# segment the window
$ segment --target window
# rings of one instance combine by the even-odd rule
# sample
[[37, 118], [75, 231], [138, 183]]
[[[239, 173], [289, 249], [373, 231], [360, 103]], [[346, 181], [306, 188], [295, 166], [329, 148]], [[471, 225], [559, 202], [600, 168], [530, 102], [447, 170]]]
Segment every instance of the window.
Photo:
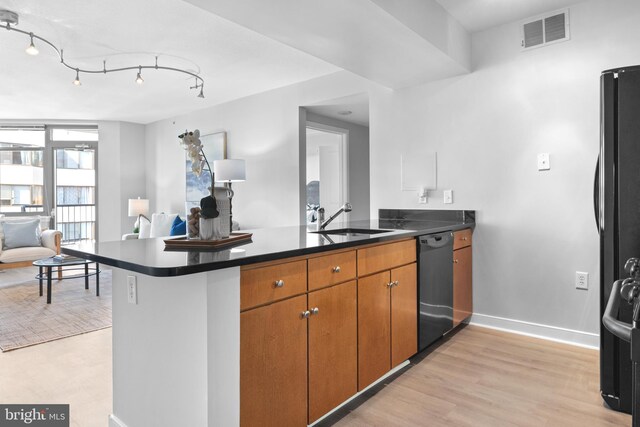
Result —
[[0, 213], [39, 212], [44, 212], [43, 188], [44, 184], [44, 164], [45, 132], [44, 128], [23, 129], [19, 128], [0, 129]]
[[62, 150], [57, 150], [56, 167], [59, 169], [94, 169], [94, 151]]
[[68, 126], [45, 125], [41, 126], [0, 126], [0, 213], [14, 216], [40, 214], [53, 215], [54, 227], [63, 233], [63, 243], [96, 239], [96, 179], [98, 128], [89, 126]]
[[76, 205], [93, 204], [95, 203], [94, 194], [94, 187], [80, 187], [58, 186], [57, 189], [57, 205]]

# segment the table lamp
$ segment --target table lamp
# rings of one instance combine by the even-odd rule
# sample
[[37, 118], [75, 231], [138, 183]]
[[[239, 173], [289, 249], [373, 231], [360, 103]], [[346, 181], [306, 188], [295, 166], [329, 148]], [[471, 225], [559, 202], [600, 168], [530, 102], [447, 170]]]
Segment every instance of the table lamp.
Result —
[[229, 195], [230, 207], [230, 232], [233, 232], [232, 209], [232, 199], [234, 195], [232, 188], [232, 182], [242, 182], [246, 180], [246, 175], [245, 160], [239, 159], [225, 159], [223, 160], [215, 160], [213, 168], [216, 182], [224, 182]]
[[138, 232], [135, 229], [140, 227], [140, 218], [143, 217], [149, 221], [151, 220], [147, 217], [149, 210], [149, 200], [138, 197], [137, 199], [128, 199], [128, 217], [137, 217], [136, 223], [134, 223], [134, 232]]

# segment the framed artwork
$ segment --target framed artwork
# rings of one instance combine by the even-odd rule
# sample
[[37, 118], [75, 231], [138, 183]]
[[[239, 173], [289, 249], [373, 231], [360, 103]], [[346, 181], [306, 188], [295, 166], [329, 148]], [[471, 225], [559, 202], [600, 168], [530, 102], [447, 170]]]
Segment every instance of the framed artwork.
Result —
[[[209, 195], [208, 189], [211, 185], [210, 175], [208, 171], [203, 171], [199, 177], [194, 174], [191, 170], [191, 162], [185, 154], [186, 170], [186, 202], [194, 202], [198, 204], [202, 198]], [[226, 159], [227, 152], [226, 147], [226, 131], [201, 136], [200, 139], [202, 143], [204, 153], [212, 168], [213, 166], [213, 160], [219, 160]]]

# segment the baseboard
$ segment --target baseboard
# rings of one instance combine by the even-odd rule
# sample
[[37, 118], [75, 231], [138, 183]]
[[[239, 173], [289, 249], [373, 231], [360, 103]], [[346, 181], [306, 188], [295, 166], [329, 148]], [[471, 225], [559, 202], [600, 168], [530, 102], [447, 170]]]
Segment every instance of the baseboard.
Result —
[[547, 340], [593, 349], [599, 349], [599, 335], [591, 333], [530, 322], [487, 315], [474, 313], [471, 318], [469, 324], [494, 329]]
[[405, 361], [388, 372], [383, 376], [362, 390], [358, 392], [329, 412], [308, 426], [308, 427], [312, 427], [316, 425], [324, 420], [347, 404], [359, 396], [402, 369], [410, 364], [409, 360]]
[[109, 417], [109, 427], [127, 427], [125, 423], [123, 422], [113, 414], [110, 414]]

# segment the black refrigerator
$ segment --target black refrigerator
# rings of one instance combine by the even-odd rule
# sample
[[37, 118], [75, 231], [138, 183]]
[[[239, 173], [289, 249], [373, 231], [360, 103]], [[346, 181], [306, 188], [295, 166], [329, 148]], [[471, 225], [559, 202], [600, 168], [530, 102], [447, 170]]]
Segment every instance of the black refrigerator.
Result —
[[[604, 311], [614, 281], [626, 277], [623, 269], [625, 261], [632, 257], [640, 257], [640, 65], [604, 71], [601, 76], [601, 142], [594, 188], [594, 202], [596, 221], [600, 238], [600, 319]], [[630, 358], [630, 345], [611, 334], [600, 320], [600, 383], [602, 397], [609, 407], [615, 410], [631, 413], [632, 395], [631, 381], [632, 369]], [[618, 313], [618, 319], [631, 324], [632, 305], [622, 303]]]

